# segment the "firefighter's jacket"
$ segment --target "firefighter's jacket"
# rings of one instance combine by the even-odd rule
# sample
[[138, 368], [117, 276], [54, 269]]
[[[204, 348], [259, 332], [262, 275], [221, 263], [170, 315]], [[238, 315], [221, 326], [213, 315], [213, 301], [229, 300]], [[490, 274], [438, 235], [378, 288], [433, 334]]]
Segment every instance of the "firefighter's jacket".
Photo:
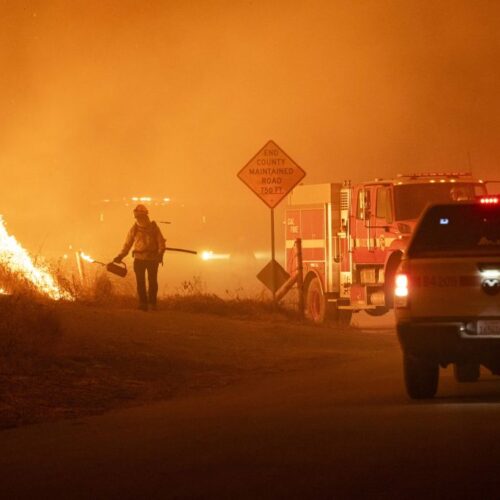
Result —
[[135, 223], [129, 231], [127, 235], [125, 243], [120, 253], [121, 258], [125, 257], [133, 246], [132, 254], [135, 259], [144, 260], [161, 261], [165, 250], [165, 240], [158, 225], [153, 221], [149, 221], [144, 225]]

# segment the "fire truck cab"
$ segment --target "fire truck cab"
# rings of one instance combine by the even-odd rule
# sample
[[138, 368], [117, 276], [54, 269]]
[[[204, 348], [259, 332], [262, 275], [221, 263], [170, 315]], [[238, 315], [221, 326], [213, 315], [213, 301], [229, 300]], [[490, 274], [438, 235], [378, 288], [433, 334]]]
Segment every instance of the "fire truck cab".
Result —
[[345, 324], [349, 323], [353, 312], [364, 310], [371, 315], [377, 316], [387, 313], [393, 306], [393, 287], [394, 277], [411, 234], [419, 217], [428, 204], [455, 201], [473, 200], [476, 196], [486, 194], [485, 184], [468, 173], [421, 173], [399, 176], [393, 180], [377, 179], [373, 181], [354, 185], [349, 181], [310, 185], [298, 185], [289, 196], [285, 214], [286, 236], [286, 267], [290, 274], [296, 274], [297, 264], [295, 242], [299, 237], [302, 241], [305, 306], [307, 316], [312, 320], [319, 323], [329, 320]]

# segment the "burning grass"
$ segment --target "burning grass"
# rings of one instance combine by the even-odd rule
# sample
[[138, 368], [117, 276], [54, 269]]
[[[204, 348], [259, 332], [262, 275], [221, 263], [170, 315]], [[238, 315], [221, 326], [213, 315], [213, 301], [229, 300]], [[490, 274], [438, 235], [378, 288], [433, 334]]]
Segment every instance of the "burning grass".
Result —
[[22, 286], [34, 289], [38, 293], [52, 299], [58, 300], [62, 299], [71, 300], [71, 295], [59, 287], [48, 267], [44, 265], [36, 264], [29, 254], [12, 235], [9, 235], [2, 218], [0, 215], [0, 265], [2, 269], [3, 276], [0, 276], [2, 280], [2, 288], [9, 287], [9, 281], [13, 281], [16, 286], [20, 283]]
[[4, 223], [2, 216], [0, 214], [0, 282], [3, 292], [14, 293], [34, 293], [55, 300], [73, 300], [71, 294], [60, 286], [46, 263], [37, 263], [22, 245], [17, 241], [15, 237], [9, 234]]

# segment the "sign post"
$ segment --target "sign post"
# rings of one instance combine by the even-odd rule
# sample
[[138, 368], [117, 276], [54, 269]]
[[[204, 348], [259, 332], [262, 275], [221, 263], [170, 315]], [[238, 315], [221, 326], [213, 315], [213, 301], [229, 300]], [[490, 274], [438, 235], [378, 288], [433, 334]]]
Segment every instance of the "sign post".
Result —
[[274, 141], [270, 140], [258, 152], [237, 174], [241, 181], [245, 183], [270, 209], [271, 213], [271, 261], [257, 276], [272, 292], [274, 301], [276, 296], [276, 292], [286, 280], [288, 275], [275, 259], [275, 238], [274, 209], [286, 196], [306, 175], [305, 171], [286, 154]]
[[[274, 208], [270, 208], [271, 218], [271, 262], [275, 262], [275, 239], [274, 216]], [[276, 273], [273, 268], [272, 278], [271, 279], [273, 303], [276, 299], [276, 290], [280, 287], [276, 287]]]

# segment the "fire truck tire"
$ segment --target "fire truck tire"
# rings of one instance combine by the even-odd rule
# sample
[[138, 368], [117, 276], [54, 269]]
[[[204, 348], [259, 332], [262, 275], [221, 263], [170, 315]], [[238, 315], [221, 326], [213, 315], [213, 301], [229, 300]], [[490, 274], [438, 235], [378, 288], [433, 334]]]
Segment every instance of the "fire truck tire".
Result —
[[406, 389], [408, 394], [411, 399], [429, 399], [434, 397], [437, 391], [439, 378], [439, 364], [405, 353], [403, 357], [404, 376]]
[[305, 298], [306, 317], [315, 323], [323, 323], [327, 316], [327, 312], [328, 304], [326, 298], [323, 293], [321, 283], [318, 277], [313, 277], [309, 282], [306, 289]]
[[348, 310], [338, 309], [336, 303], [328, 302], [324, 294], [319, 277], [312, 277], [307, 285], [305, 295], [305, 307], [306, 317], [315, 323], [321, 324], [322, 323], [329, 322], [341, 325], [349, 325], [352, 317], [352, 311]]
[[457, 382], [475, 382], [479, 379], [480, 375], [480, 367], [479, 363], [470, 362], [466, 363], [454, 363], [454, 377]]

